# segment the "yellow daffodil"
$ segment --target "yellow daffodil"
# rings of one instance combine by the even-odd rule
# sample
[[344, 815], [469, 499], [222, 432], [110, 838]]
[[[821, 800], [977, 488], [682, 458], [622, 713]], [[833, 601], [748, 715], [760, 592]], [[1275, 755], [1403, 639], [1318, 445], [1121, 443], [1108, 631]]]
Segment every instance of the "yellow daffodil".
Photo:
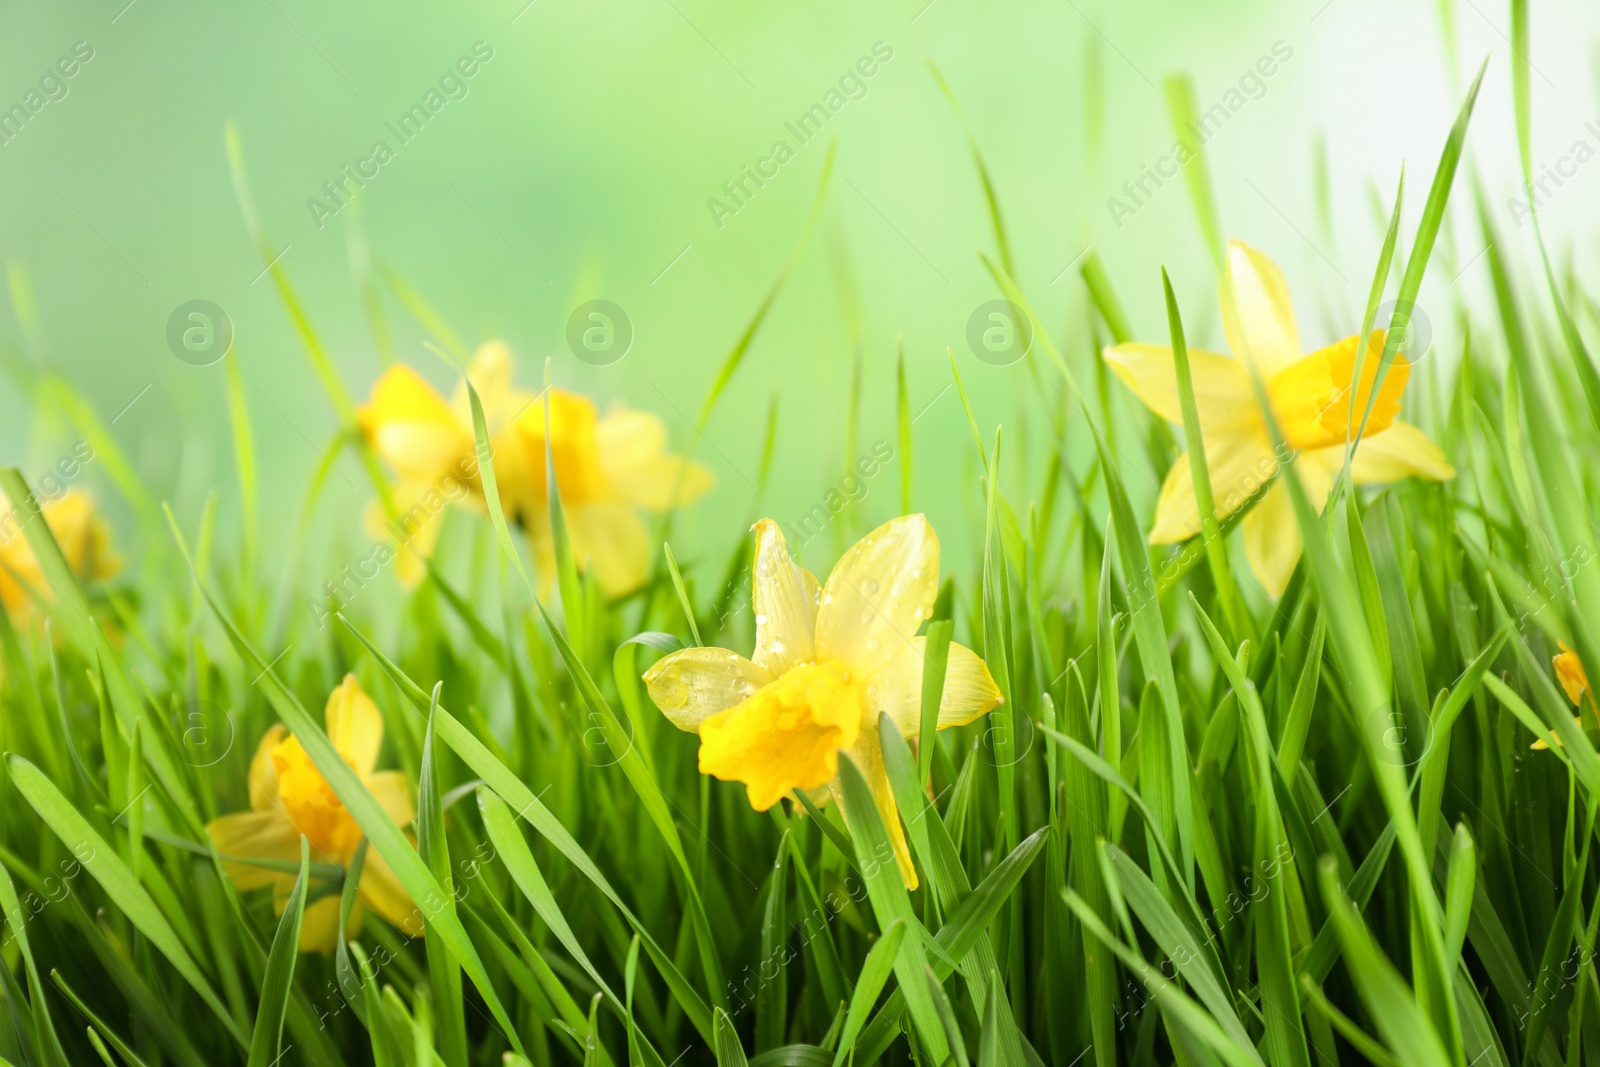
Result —
[[[96, 514], [92, 498], [85, 492], [70, 490], [54, 500], [43, 504], [40, 511], [69, 565], [80, 580], [91, 581], [108, 577], [120, 570], [120, 561], [111, 551], [109, 530]], [[47, 602], [54, 599], [55, 593], [43, 576], [38, 561], [21, 531], [20, 517], [8, 508], [0, 513], [0, 602], [15, 625], [23, 625], [35, 616], [35, 596]], [[0, 506], [5, 504], [5, 497], [0, 494]]]
[[[1371, 394], [1385, 339], [1381, 329], [1371, 337], [1359, 384], [1355, 383], [1358, 343], [1355, 335], [1303, 356], [1287, 285], [1277, 266], [1264, 254], [1240, 242], [1229, 241], [1223, 303], [1224, 331], [1235, 357], [1190, 348], [1193, 385], [1218, 522], [1243, 506], [1277, 471], [1281, 457], [1275, 449], [1252, 384], [1251, 371], [1259, 373], [1287, 445], [1298, 453], [1297, 473], [1319, 510], [1324, 506]], [[1397, 418], [1410, 367], [1404, 356], [1397, 353], [1382, 383], [1351, 465], [1355, 484], [1382, 483], [1415, 476], [1442, 481], [1455, 475], [1440, 449], [1423, 432]], [[1251, 567], [1269, 596], [1283, 592], [1303, 547], [1286, 485], [1275, 483], [1241, 522], [1244, 545]], [[1103, 355], [1114, 370], [1153, 411], [1170, 422], [1183, 422], [1172, 351], [1166, 346], [1133, 343], [1109, 347]], [[1161, 487], [1150, 542], [1156, 544], [1181, 542], [1201, 532], [1202, 524], [1186, 454], [1176, 461]], [[1351, 385], [1356, 386], [1354, 420], [1350, 418]]]
[[[715, 480], [706, 466], [668, 454], [666, 425], [653, 414], [619, 408], [601, 417], [591, 399], [552, 387], [548, 396], [549, 426], [544, 396], [514, 386], [514, 359], [505, 343], [494, 341], [479, 347], [466, 372], [483, 403], [501, 505], [509, 521], [518, 522], [529, 535], [542, 574], [552, 574], [554, 554], [549, 524], [545, 458], [547, 438], [577, 563], [591, 568], [604, 593], [614, 596], [633, 591], [646, 580], [650, 555], [649, 536], [637, 510], [660, 511], [691, 502], [708, 492]], [[484, 505], [468, 399], [463, 385], [448, 403], [414, 369], [399, 365], [386, 369], [358, 414], [361, 429], [381, 457], [400, 475], [395, 495], [400, 517], [388, 525], [388, 534], [400, 544], [398, 567], [401, 580], [411, 585], [422, 576], [421, 559], [430, 555], [438, 535], [438, 515], [449, 502], [471, 501], [480, 511]], [[381, 508], [375, 516], [385, 526]]]
[[[887, 714], [904, 735], [915, 738], [919, 730], [925, 637], [914, 636], [932, 610], [939, 583], [939, 541], [922, 514], [895, 518], [872, 532], [844, 554], [824, 584], [792, 561], [778, 524], [767, 518], [757, 523], [753, 591], [756, 632], [753, 660], [721, 648], [691, 647], [662, 658], [643, 676], [653, 701], [678, 728], [700, 734], [699, 770], [723, 780], [744, 782], [751, 806], [762, 811], [796, 790], [828, 790], [839, 801], [838, 754], [847, 752], [860, 768], [886, 825], [905, 884], [914, 889], [917, 880], [884, 766], [878, 728], [880, 714]], [[962, 645], [951, 644], [938, 728], [965, 725], [995, 707], [1002, 698], [982, 659]]]
[[[299, 862], [301, 835], [309, 840], [311, 861], [347, 867], [364, 834], [307, 755], [299, 740], [277, 723], [264, 734], [250, 763], [248, 783], [251, 811], [222, 816], [206, 826], [215, 849], [225, 857]], [[383, 716], [352, 675], [348, 675], [328, 698], [324, 716], [328, 737], [395, 822], [404, 828], [415, 819], [414, 795], [402, 771], [374, 771], [383, 737]], [[346, 933], [359, 931], [366, 906], [414, 938], [423, 932], [421, 916], [381, 855], [369, 848], [361, 876], [358, 899]], [[340, 897], [334, 892], [306, 905], [299, 944], [301, 952], [331, 952], [337, 943]], [[295, 880], [293, 873], [229, 860], [224, 866], [240, 892], [272, 885], [280, 914]]]
[[[1553, 657], [1553, 665], [1557, 679], [1568, 698], [1576, 706], [1581, 706], [1582, 695], [1590, 686], [1583, 666], [1576, 652], [1563, 642], [1558, 642], [1560, 653]], [[1537, 740], [1530, 747], [1536, 750], [1546, 750], [1549, 746], [1546, 740]], [[1579, 716], [1574, 720], [1581, 729], [1583, 719]], [[1552, 735], [1557, 745], [1563, 744], [1558, 736]]]

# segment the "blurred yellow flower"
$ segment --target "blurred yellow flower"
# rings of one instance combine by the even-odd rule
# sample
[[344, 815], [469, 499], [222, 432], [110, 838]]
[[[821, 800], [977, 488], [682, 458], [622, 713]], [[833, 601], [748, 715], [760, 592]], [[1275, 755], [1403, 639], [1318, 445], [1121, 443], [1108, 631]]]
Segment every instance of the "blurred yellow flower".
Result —
[[[1319, 511], [1325, 504], [1371, 394], [1384, 342], [1384, 331], [1374, 331], [1356, 390], [1354, 426], [1349, 414], [1358, 343], [1355, 335], [1303, 356], [1287, 285], [1278, 267], [1266, 255], [1234, 239], [1228, 245], [1227, 270], [1234, 301], [1222, 298], [1224, 330], [1235, 358], [1196, 349], [1189, 349], [1193, 385], [1218, 522], [1241, 508], [1276, 472], [1282, 457], [1274, 447], [1251, 383], [1251, 370], [1259, 373], [1288, 446], [1298, 452], [1297, 473]], [[1440, 449], [1418, 429], [1397, 419], [1410, 365], [1398, 352], [1381, 386], [1353, 460], [1352, 477], [1356, 484], [1382, 483], [1413, 476], [1442, 480], [1455, 475]], [[1280, 596], [1301, 554], [1302, 542], [1286, 485], [1275, 483], [1241, 522], [1245, 550], [1253, 571], [1269, 595]], [[1153, 411], [1170, 422], [1183, 422], [1175, 366], [1170, 347], [1133, 343], [1106, 348], [1104, 356], [1113, 369]], [[1180, 543], [1203, 530], [1186, 454], [1176, 461], [1161, 487], [1150, 543]]]
[[[251, 811], [222, 816], [205, 827], [217, 852], [225, 857], [299, 862], [301, 835], [309, 840], [312, 861], [348, 867], [363, 833], [306, 753], [298, 739], [276, 723], [263, 735], [250, 765], [248, 783]], [[382, 715], [352, 675], [347, 675], [326, 701], [325, 718], [328, 737], [395, 822], [403, 828], [415, 819], [414, 795], [402, 771], [374, 771], [384, 731]], [[369, 848], [347, 934], [359, 931], [366, 906], [414, 938], [424, 933], [421, 916], [383, 858]], [[299, 945], [301, 952], [331, 952], [337, 943], [340, 896], [336, 892], [306, 904]], [[272, 885], [280, 914], [295, 881], [293, 873], [227, 860], [224, 867], [240, 892]]]
[[[40, 511], [69, 565], [81, 581], [93, 581], [111, 576], [120, 569], [120, 561], [111, 551], [109, 530], [96, 513], [92, 498], [85, 491], [69, 490], [58, 498], [43, 504]], [[35, 596], [48, 603], [56, 596], [42, 573], [37, 559], [21, 531], [21, 520], [13, 507], [0, 514], [0, 602], [15, 625], [22, 626], [36, 616]], [[6, 498], [0, 494], [0, 505]]]
[[[1590, 687], [1582, 664], [1576, 652], [1563, 642], [1557, 642], [1561, 651], [1552, 660], [1557, 679], [1571, 702], [1576, 706], [1580, 706], [1583, 693]], [[1548, 750], [1549, 744], [1544, 740], [1537, 740], [1530, 747], [1536, 750]], [[1577, 716], [1574, 721], [1582, 729], [1582, 716]], [[1557, 745], [1562, 745], [1560, 738], [1552, 733]]]
[[[925, 638], [913, 635], [930, 615], [939, 583], [939, 541], [923, 515], [910, 515], [886, 522], [847, 551], [824, 584], [792, 561], [779, 526], [769, 518], [757, 522], [753, 590], [756, 633], [753, 661], [722, 648], [688, 647], [661, 659], [643, 676], [652, 699], [675, 726], [700, 735], [699, 770], [720, 779], [744, 782], [753, 808], [763, 811], [794, 790], [828, 789], [842, 803], [837, 775], [839, 752], [847, 752], [862, 771], [887, 828], [905, 884], [914, 889], [917, 880], [885, 769], [878, 730], [879, 714], [887, 714], [905, 736], [918, 736]], [[998, 705], [1002, 697], [983, 661], [966, 647], [951, 643], [938, 728], [965, 725]]]
[[[591, 567], [603, 592], [612, 597], [637, 589], [647, 578], [650, 555], [649, 536], [637, 510], [664, 511], [675, 502], [684, 505], [706, 494], [715, 480], [707, 467], [666, 453], [667, 431], [660, 418], [648, 413], [617, 408], [602, 418], [589, 398], [551, 387], [547, 428], [544, 396], [514, 386], [514, 360], [506, 344], [494, 340], [479, 347], [467, 370], [483, 404], [501, 505], [509, 521], [518, 522], [530, 538], [541, 574], [553, 573], [554, 556], [549, 524], [545, 455], [547, 438], [578, 565]], [[395, 493], [400, 519], [388, 524], [380, 508], [369, 512], [369, 522], [399, 542], [399, 576], [408, 585], [419, 580], [438, 537], [437, 515], [447, 503], [470, 501], [478, 511], [484, 506], [468, 398], [463, 384], [448, 403], [410, 367], [394, 365], [377, 380], [368, 403], [358, 413], [361, 429], [376, 451], [400, 476]]]

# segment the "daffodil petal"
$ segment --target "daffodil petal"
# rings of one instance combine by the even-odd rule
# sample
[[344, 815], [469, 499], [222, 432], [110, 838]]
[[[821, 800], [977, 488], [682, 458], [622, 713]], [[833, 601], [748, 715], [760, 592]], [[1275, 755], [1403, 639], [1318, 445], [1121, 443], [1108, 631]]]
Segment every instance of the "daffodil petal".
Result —
[[88, 493], [73, 489], [57, 499], [43, 505], [41, 512], [49, 529], [74, 573], [86, 580], [95, 580], [111, 576], [120, 568], [120, 562], [110, 550], [110, 531], [96, 513], [93, 500]]
[[869, 675], [908, 644], [931, 612], [939, 582], [939, 540], [923, 514], [896, 517], [873, 531], [846, 552], [827, 579], [817, 612], [815, 651], [818, 659], [846, 664], [862, 678]]
[[618, 408], [599, 420], [596, 432], [601, 465], [613, 491], [634, 506], [653, 511], [662, 511], [693, 502], [706, 494], [715, 485], [715, 476], [706, 465], [666, 453], [667, 432], [660, 418], [651, 413]]
[[816, 626], [818, 591], [815, 577], [793, 562], [780, 527], [772, 519], [761, 519], [755, 524], [756, 548], [753, 566], [752, 599], [756, 628], [754, 663], [776, 676], [795, 664], [809, 661], [816, 657], [814, 638]]
[[[863, 731], [849, 751], [850, 758], [855, 762], [871, 793], [887, 833], [892, 859], [898, 867], [907, 889], [917, 889], [918, 879], [882, 756], [881, 742], [875, 725]], [[840, 789], [835, 785], [835, 797], [848, 825], [851, 816]], [[874, 856], [868, 858], [867, 863], [889, 863], [891, 856]]]
[[[1191, 348], [1188, 352], [1197, 410], [1202, 427], [1207, 429], [1260, 420], [1260, 410], [1246, 369], [1240, 361], [1217, 353]], [[1168, 422], [1182, 423], [1183, 417], [1175, 365], [1171, 348], [1135, 342], [1106, 348], [1103, 357], [1115, 372], [1151, 410]]]
[[403, 828], [415, 820], [415, 793], [403, 771], [384, 771], [372, 774], [364, 780], [374, 797], [394, 821]]
[[679, 650], [659, 660], [643, 676], [650, 697], [667, 718], [680, 729], [696, 733], [705, 717], [731, 708], [774, 680], [774, 675], [736, 653], [721, 648], [696, 647]]
[[278, 797], [278, 777], [271, 755], [272, 749], [283, 740], [286, 729], [280, 722], [272, 725], [263, 735], [253, 756], [248, 770], [248, 783], [250, 804], [253, 811], [263, 811], [271, 809]]
[[[339, 894], [332, 893], [307, 904], [303, 913], [298, 948], [301, 953], [331, 954], [336, 947], [338, 938], [338, 927], [341, 899]], [[281, 903], [278, 908], [280, 915], [284, 909]], [[356, 917], [352, 909], [352, 926]]]
[[1584, 668], [1576, 653], [1563, 642], [1560, 644], [1561, 652], [1553, 658], [1553, 664], [1558, 680], [1569, 699], [1575, 705], [1579, 705], [1583, 691], [1589, 686]]
[[386, 370], [374, 385], [369, 402], [358, 411], [358, 423], [381, 457], [403, 477], [434, 484], [471, 450], [471, 435], [445, 401], [415, 370], [403, 365], [395, 365]]
[[329, 696], [325, 709], [325, 720], [328, 736], [338, 751], [351, 762], [358, 774], [365, 776], [371, 773], [377, 762], [384, 731], [383, 717], [375, 704], [363, 691], [353, 674], [347, 674], [341, 683]]
[[580, 567], [591, 567], [602, 591], [608, 596], [615, 597], [635, 590], [646, 581], [649, 564], [649, 535], [641, 519], [628, 505], [618, 502], [597, 502], [585, 504], [575, 504], [565, 512], [573, 550]]
[[421, 912], [377, 850], [369, 847], [365, 857], [359, 889], [360, 896], [373, 911], [411, 937], [423, 936], [424, 926]]
[[[1277, 456], [1265, 434], [1256, 427], [1237, 433], [1213, 433], [1206, 438], [1207, 469], [1212, 489], [1215, 515], [1220, 523], [1240, 508], [1269, 481], [1277, 469]], [[1187, 454], [1178, 458], [1164, 480], [1158, 499], [1149, 539], [1152, 544], [1166, 544], [1184, 541], [1200, 533], [1203, 529]]]
[[[508, 345], [502, 340], [490, 340], [479, 346], [468, 364], [466, 375], [479, 395], [486, 421], [491, 429], [497, 429], [511, 420], [534, 399], [535, 394], [514, 388], [515, 359]], [[470, 401], [463, 383], [458, 384], [452, 398], [451, 405], [458, 420], [465, 426], [471, 426]]]
[[1237, 240], [1230, 240], [1227, 249], [1227, 280], [1222, 284], [1221, 300], [1225, 333], [1233, 353], [1248, 366], [1254, 366], [1264, 378], [1270, 378], [1302, 357], [1300, 342], [1287, 283], [1277, 265], [1263, 253]]
[[[1545, 751], [1551, 747], [1548, 741], [1542, 738], [1530, 744], [1530, 750]], [[1555, 747], [1564, 747], [1564, 743], [1558, 733], [1551, 731], [1547, 736], [1554, 739]], [[1583, 727], [1583, 721], [1581, 716], [1574, 716], [1574, 725], [1581, 731]]]
[[1456, 471], [1447, 461], [1441, 449], [1419, 429], [1410, 424], [1397, 421], [1382, 432], [1363, 436], [1358, 444], [1352, 463], [1352, 477], [1359, 485], [1390, 482], [1414, 476], [1434, 480], [1446, 480], [1454, 477]]
[[751, 807], [762, 812], [795, 789], [813, 789], [831, 782], [837, 774], [837, 752], [854, 744], [861, 729], [863, 712], [861, 688], [845, 676], [844, 668], [826, 662], [798, 666], [737, 705], [703, 719], [700, 728], [699, 770], [725, 781], [744, 782]]
[[[1286, 587], [1303, 550], [1303, 541], [1287, 483], [1280, 477], [1263, 498], [1244, 518], [1241, 524], [1241, 533], [1246, 556], [1257, 579], [1269, 597], [1278, 598]], [[1300, 452], [1295, 468], [1309, 497], [1320, 514], [1332, 486], [1334, 473], [1342, 462], [1343, 447]]]
[[[206, 829], [214, 848], [223, 855], [244, 858], [297, 862], [300, 857], [300, 833], [280, 810], [274, 809], [236, 813], [222, 816], [207, 824]], [[237, 889], [241, 892], [276, 884], [292, 877], [270, 869], [243, 863], [225, 862], [224, 867]]]
[[[866, 688], [868, 704], [874, 720], [879, 713], [888, 714], [905, 736], [917, 737], [920, 729], [926, 638], [917, 636], [867, 679]], [[1001, 703], [1001, 694], [984, 661], [971, 650], [958, 643], [950, 643], [937, 727], [941, 729], [967, 724]]]

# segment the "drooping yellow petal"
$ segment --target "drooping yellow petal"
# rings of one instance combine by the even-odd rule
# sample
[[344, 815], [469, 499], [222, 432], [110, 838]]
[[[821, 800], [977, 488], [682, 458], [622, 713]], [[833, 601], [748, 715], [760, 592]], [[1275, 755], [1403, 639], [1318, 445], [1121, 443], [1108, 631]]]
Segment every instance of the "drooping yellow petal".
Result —
[[[1530, 750], [1545, 751], [1551, 747], [1550, 742], [1542, 738], [1530, 744]], [[1555, 746], [1564, 748], [1564, 743], [1559, 735], [1554, 730], [1545, 736], [1554, 740]], [[1574, 725], [1581, 731], [1583, 727], [1583, 720], [1581, 716], [1574, 716]]]
[[392, 520], [388, 517], [381, 501], [375, 498], [369, 502], [363, 517], [364, 528], [372, 537], [387, 541], [395, 555], [393, 561], [395, 577], [404, 589], [415, 588], [426, 574], [426, 560], [431, 558], [445, 520], [445, 511], [451, 502], [464, 500], [467, 493], [478, 489], [454, 476], [449, 476], [437, 487], [404, 480], [393, 487], [392, 494], [398, 515]]
[[863, 708], [861, 687], [836, 663], [813, 663], [796, 667], [734, 707], [703, 719], [700, 728], [699, 770], [723, 780], [744, 782], [752, 808], [764, 811], [794, 789], [815, 789], [833, 780], [837, 772], [839, 750], [853, 745], [861, 731]]
[[[318, 953], [326, 956], [332, 953], [337, 946], [339, 917], [341, 901], [339, 893], [331, 893], [307, 904], [303, 913], [298, 948], [299, 953]], [[347, 933], [353, 937], [359, 930], [357, 923], [359, 908], [353, 908]], [[277, 908], [280, 915], [285, 908], [281, 903]]]
[[652, 413], [621, 409], [607, 413], [597, 425], [597, 440], [600, 462], [611, 490], [630, 504], [651, 511], [664, 511], [671, 507], [685, 505], [705, 495], [715, 485], [715, 476], [705, 465], [665, 453], [667, 436], [664, 424]]
[[381, 771], [364, 778], [365, 783], [375, 798], [397, 825], [405, 827], [415, 820], [415, 793], [403, 771]]
[[[215, 849], [224, 856], [296, 862], [300, 859], [300, 832], [280, 809], [271, 809], [223, 815], [207, 824], [206, 829]], [[224, 861], [224, 867], [237, 889], [241, 892], [294, 880], [292, 875], [248, 864]]]
[[[880, 713], [887, 713], [904, 735], [917, 738], [921, 727], [921, 707], [926, 638], [916, 637], [866, 680], [867, 702], [872, 720]], [[983, 715], [1001, 703], [1001, 694], [986, 665], [973, 651], [958, 643], [951, 642], [938, 718], [938, 729], [964, 725]]]
[[1357, 484], [1372, 484], [1396, 481], [1409, 477], [1418, 477], [1434, 480], [1446, 480], [1454, 477], [1456, 471], [1447, 461], [1441, 449], [1419, 429], [1410, 424], [1396, 421], [1381, 433], [1363, 436], [1358, 444], [1352, 463], [1352, 477]]
[[248, 773], [249, 800], [252, 810], [263, 811], [272, 808], [278, 798], [278, 779], [271, 755], [272, 750], [281, 742], [287, 729], [279, 722], [273, 725], [264, 733], [252, 758]]
[[[1206, 436], [1207, 466], [1217, 521], [1221, 522], [1245, 504], [1277, 472], [1278, 458], [1263, 429], [1252, 427], [1229, 433], [1213, 433]], [[1187, 452], [1177, 459], [1163, 482], [1149, 539], [1152, 544], [1178, 543], [1196, 535], [1203, 529], [1188, 459]]]
[[638, 588], [648, 577], [650, 552], [648, 532], [639, 516], [624, 502], [596, 502], [574, 504], [565, 511], [574, 556], [579, 567], [591, 567], [602, 591], [609, 597], [621, 596]]
[[1553, 658], [1553, 664], [1558, 680], [1569, 699], [1575, 705], [1579, 704], [1584, 690], [1588, 688], [1588, 681], [1582, 664], [1576, 652], [1560, 641], [1561, 652]]
[[[1202, 428], [1207, 431], [1242, 423], [1260, 422], [1260, 408], [1247, 372], [1241, 361], [1217, 353], [1191, 348], [1188, 352], [1197, 410]], [[1183, 416], [1172, 349], [1164, 346], [1130, 343], [1106, 348], [1103, 357], [1117, 374], [1147, 406], [1166, 421], [1182, 424]]]
[[939, 581], [939, 540], [923, 514], [894, 518], [863, 538], [840, 558], [823, 589], [817, 613], [815, 652], [819, 659], [848, 665], [858, 677], [866, 677], [912, 641], [923, 620], [930, 616]]
[[780, 526], [771, 519], [761, 519], [755, 525], [756, 547], [752, 570], [752, 598], [756, 629], [753, 662], [776, 676], [796, 664], [812, 660], [816, 655], [815, 641], [818, 592], [815, 577], [792, 561]]
[[[864, 862], [874, 865], [896, 864], [907, 889], [917, 889], [918, 879], [882, 756], [881, 742], [875, 724], [863, 730], [849, 752], [872, 794], [874, 801], [887, 833], [890, 855], [872, 855]], [[836, 784], [834, 793], [848, 826], [851, 812], [844, 801], [842, 790]]]
[[[1289, 490], [1281, 475], [1264, 497], [1242, 520], [1241, 531], [1246, 556], [1257, 579], [1268, 596], [1276, 599], [1285, 589], [1303, 550], [1303, 542]], [[1336, 473], [1343, 459], [1343, 447], [1299, 452], [1295, 468], [1310, 499], [1319, 513], [1325, 505]]]
[[681, 730], [697, 733], [704, 718], [731, 708], [774, 680], [774, 675], [734, 652], [718, 648], [696, 647], [679, 650], [659, 660], [643, 676], [650, 697], [667, 718]]
[[375, 383], [368, 403], [357, 412], [360, 428], [382, 458], [404, 478], [435, 485], [473, 447], [469, 424], [463, 424], [442, 397], [412, 368], [397, 364], [387, 369]]
[[359, 889], [360, 896], [373, 911], [412, 938], [423, 936], [424, 928], [422, 913], [404, 889], [388, 864], [376, 850], [369, 847], [365, 858]]
[[[93, 500], [87, 493], [71, 490], [58, 499], [44, 504], [40, 511], [68, 564], [79, 578], [87, 582], [114, 575], [120, 567], [120, 560], [111, 552], [109, 530], [95, 513]], [[13, 620], [19, 623], [34, 616], [37, 602], [52, 603], [54, 594], [16, 520], [9, 519], [0, 526], [0, 602]], [[0, 493], [0, 509], [8, 502]]]
[[1300, 340], [1287, 284], [1277, 265], [1263, 253], [1237, 240], [1230, 240], [1227, 249], [1227, 278], [1221, 285], [1221, 300], [1225, 333], [1234, 355], [1268, 379], [1302, 357]]
[[325, 707], [325, 720], [328, 737], [342, 756], [363, 776], [368, 776], [376, 765], [383, 737], [384, 727], [382, 715], [373, 701], [362, 689], [353, 674], [348, 674], [330, 695]]

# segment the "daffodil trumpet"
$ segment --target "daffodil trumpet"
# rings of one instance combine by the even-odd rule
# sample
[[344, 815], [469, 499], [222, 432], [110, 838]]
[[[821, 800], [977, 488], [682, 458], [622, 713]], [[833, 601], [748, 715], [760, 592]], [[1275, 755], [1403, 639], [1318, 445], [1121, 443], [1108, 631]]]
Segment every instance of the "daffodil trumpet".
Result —
[[[879, 732], [880, 716], [885, 716], [907, 737], [916, 738], [920, 725], [925, 638], [916, 634], [932, 613], [939, 583], [939, 541], [924, 515], [893, 518], [863, 538], [843, 555], [824, 584], [792, 559], [778, 524], [767, 518], [756, 523], [752, 591], [756, 630], [752, 659], [722, 648], [693, 647], [665, 656], [643, 675], [650, 697], [673, 724], [700, 737], [698, 770], [723, 780], [744, 783], [750, 806], [762, 812], [785, 797], [834, 798], [849, 821], [839, 778], [840, 755], [847, 755], [861, 772], [885, 826], [904, 884], [915, 889], [917, 877], [885, 768]], [[1000, 704], [1002, 696], [982, 659], [963, 645], [951, 643], [938, 716], [938, 730], [967, 724]]]
[[[1412, 476], [1439, 481], [1455, 475], [1440, 449], [1419, 429], [1397, 418], [1411, 363], [1398, 350], [1384, 369], [1385, 331], [1373, 330], [1363, 353], [1355, 335], [1304, 355], [1286, 282], [1279, 268], [1264, 254], [1240, 242], [1229, 241], [1221, 303], [1224, 330], [1234, 357], [1192, 348], [1187, 351], [1216, 520], [1221, 523], [1269, 486], [1241, 521], [1243, 546], [1252, 571], [1269, 597], [1281, 595], [1299, 559], [1303, 544], [1287, 486], [1273, 478], [1292, 453], [1298, 477], [1320, 512], [1348, 458], [1351, 481], [1359, 485], [1392, 482]], [[1103, 358], [1145, 404], [1168, 422], [1182, 423], [1182, 404], [1172, 350], [1165, 346], [1129, 342], [1106, 348]], [[1161, 487], [1149, 539], [1152, 544], [1179, 543], [1204, 532], [1187, 453], [1174, 462]], [[1257, 390], [1258, 380], [1282, 439], [1275, 445]], [[1358, 432], [1359, 441], [1352, 456], [1348, 451]]]

